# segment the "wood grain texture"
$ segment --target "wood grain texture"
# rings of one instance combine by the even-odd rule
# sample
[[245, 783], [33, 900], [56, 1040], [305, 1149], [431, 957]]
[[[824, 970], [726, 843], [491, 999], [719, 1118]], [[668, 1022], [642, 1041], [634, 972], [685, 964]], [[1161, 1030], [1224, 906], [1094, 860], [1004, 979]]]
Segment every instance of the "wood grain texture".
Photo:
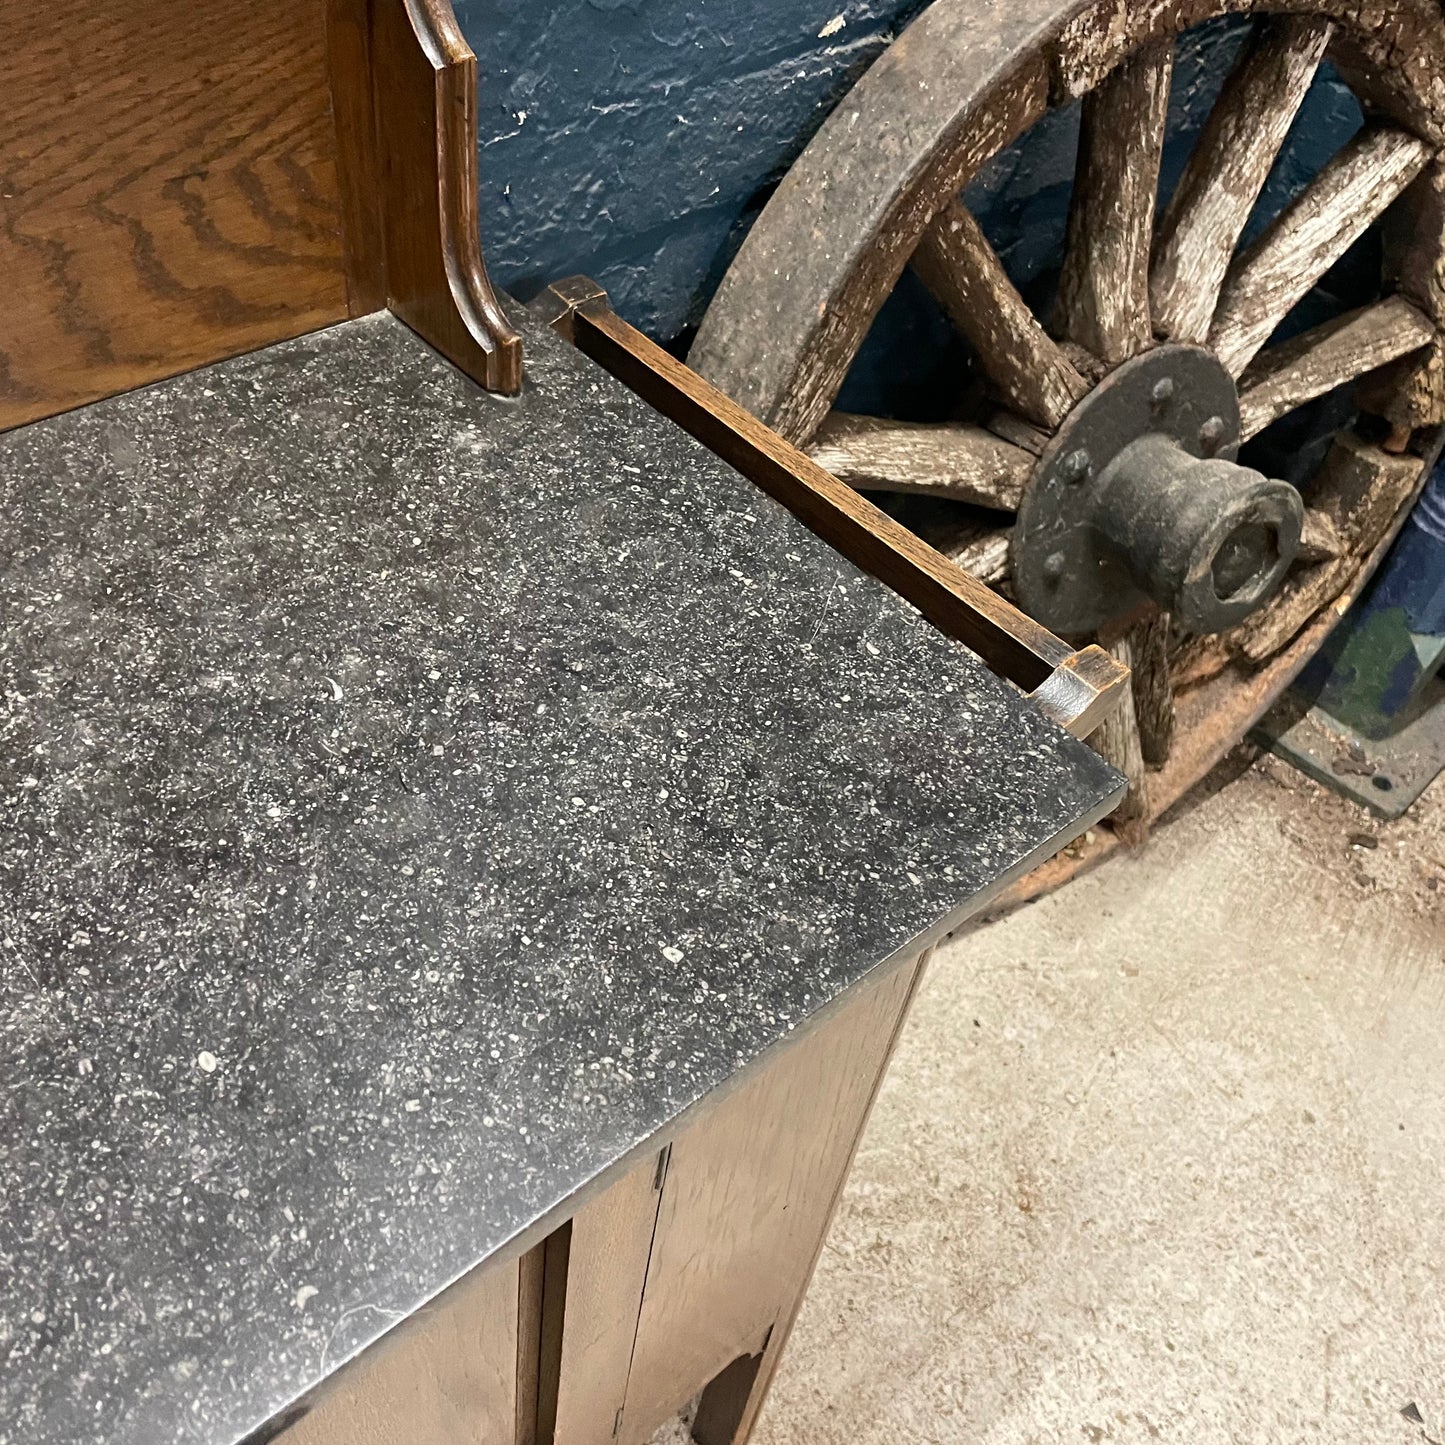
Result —
[[992, 515], [974, 509], [950, 508], [943, 515], [908, 517], [908, 525], [925, 541], [957, 566], [992, 586], [1006, 579], [1010, 570], [1010, 545], [1013, 529], [1011, 525], [999, 525]]
[[[518, 1262], [517, 1327], [518, 1344], [515, 1389], [515, 1445], [541, 1445], [538, 1427], [539, 1402], [542, 1391], [542, 1342], [544, 1304], [546, 1239], [525, 1253]], [[555, 1390], [550, 1393], [555, 1402]]]
[[1303, 519], [1299, 549], [1297, 555], [1299, 562], [1308, 563], [1333, 559], [1344, 554], [1346, 547], [1337, 525], [1330, 514], [1315, 508], [1306, 508]]
[[808, 455], [828, 472], [855, 488], [939, 496], [997, 509], [1014, 510], [1019, 506], [1036, 458], [982, 428], [961, 423], [921, 424], [833, 412], [807, 448]]
[[1160, 222], [1150, 280], [1153, 325], [1157, 333], [1173, 341], [1204, 343], [1233, 251], [1326, 48], [1331, 25], [1314, 17], [1290, 17], [1262, 21], [1250, 48], [1227, 79]]
[[1172, 620], [1167, 612], [1157, 611], [1136, 626], [1131, 637], [1132, 691], [1143, 761], [1149, 768], [1160, 769], [1168, 762], [1173, 742], [1175, 714], [1169, 654]]
[[325, 16], [320, 5], [283, 0], [134, 0], [123, 6], [56, 0], [41, 13], [17, 0], [0, 2], [0, 265], [7, 291], [0, 312], [0, 427], [9, 427], [340, 320], [349, 312], [333, 131], [328, 98]]
[[1051, 433], [1006, 410], [995, 410], [986, 417], [985, 426], [992, 433], [1037, 457], [1041, 456], [1051, 439]]
[[1402, 450], [1413, 431], [1445, 423], [1445, 294], [1445, 166], [1437, 160], [1428, 165], [1382, 219], [1385, 280], [1413, 302], [1435, 326], [1436, 339], [1429, 349], [1396, 363], [1363, 384], [1358, 393], [1360, 404], [1391, 422]]
[[371, 0], [325, 0], [328, 62], [350, 314], [357, 317], [383, 308], [386, 303], [385, 245], [382, 221], [380, 157], [376, 130], [372, 54]]
[[1127, 675], [1095, 646], [1075, 650], [943, 557], [906, 528], [830, 474], [716, 388], [617, 317], [607, 305], [604, 291], [588, 278], [572, 278], [548, 288], [553, 325], [592, 358], [790, 510], [802, 522], [855, 563], [894, 588], [937, 626], [973, 649], [994, 669], [1027, 691], [1041, 710], [1077, 736], [1085, 736], [1122, 693]]
[[666, 1153], [654, 1155], [573, 1216], [556, 1397], [554, 1439], [567, 1445], [613, 1445], [624, 1402], [666, 1167]]
[[[1445, 74], [1445, 39], [1437, 0], [1391, 0], [1387, 5], [1371, 0], [1290, 0], [1289, 13], [1331, 21], [1337, 26], [1330, 45], [1331, 59], [1367, 109], [1445, 145], [1445, 130], [1437, 78]], [[1082, 97], [1143, 42], [1170, 37], [1224, 14], [1262, 8], [1244, 0], [1132, 0], [1099, 0], [1082, 7], [1063, 26], [1051, 50], [1051, 90], [1056, 102]]]
[[515, 1263], [480, 1266], [407, 1322], [361, 1354], [324, 1387], [306, 1415], [275, 1438], [276, 1445], [448, 1445], [512, 1445], [516, 1424], [519, 1266]]
[[[1176, 740], [1168, 764], [1150, 779], [1151, 800], [1156, 816], [1175, 805], [1213, 770], [1274, 704], [1307, 663], [1372, 576], [1397, 531], [1411, 501], [1410, 497], [1375, 550], [1357, 562], [1347, 587], [1303, 628], [1285, 648], [1259, 666], [1226, 656], [1223, 668], [1177, 696]], [[1007, 889], [985, 917], [995, 917], [1096, 867], [1121, 843], [1112, 830], [1100, 828], [1076, 847], [1064, 851]], [[1217, 644], [1218, 637], [1195, 640]]]
[[639, 1445], [701, 1387], [740, 1357], [778, 1350], [808, 1281], [922, 962], [914, 959], [883, 967], [839, 1012], [784, 1050], [707, 1117], [683, 1133], [672, 1145], [637, 1331], [619, 1442]]
[[1401, 296], [1395, 296], [1324, 323], [1257, 355], [1240, 379], [1241, 436], [1245, 439], [1307, 401], [1436, 341], [1436, 329], [1427, 317]]
[[933, 0], [846, 94], [784, 178], [726, 275], [705, 316], [690, 355], [695, 368], [790, 440], [806, 443], [826, 415], [879, 306], [891, 292], [932, 217], [965, 186], [982, 162], [1045, 111], [1048, 74], [1034, 42], [1070, 11], [1075, 0], [1021, 0], [1004, 8], [971, 0]]
[[522, 381], [521, 342], [497, 300], [487, 276], [480, 249], [477, 207], [476, 63], [447, 0], [372, 0], [371, 57], [379, 154], [387, 298], [390, 308], [469, 376], [490, 390], [516, 394]]
[[1087, 392], [1089, 386], [1042, 327], [1009, 278], [974, 217], [956, 200], [944, 208], [926, 231], [912, 261], [913, 268], [973, 348], [992, 386], [1011, 409], [1040, 426], [1055, 428], [1077, 400]]
[[[746, 1361], [745, 1371], [738, 1371], [738, 1361], [727, 1375], [743, 1373], [748, 1382], [747, 1397], [734, 1407], [730, 1401], [726, 1419], [731, 1428], [729, 1434], [713, 1431], [698, 1437], [698, 1445], [745, 1445], [751, 1437], [806, 1296], [806, 1289], [798, 1291], [785, 1315], [772, 1330], [760, 1359]], [[895, 1025], [861, 1120], [865, 1126], [902, 1030], [933, 955], [932, 948], [907, 966], [911, 975], [896, 1018]], [[863, 1132], [861, 1127], [845, 1165], [806, 1273], [805, 1287], [813, 1275], [826, 1240], [829, 1222], [836, 1208]], [[715, 1378], [701, 1399], [697, 1422], [708, 1427], [711, 1403], [717, 1392], [730, 1393], [728, 1379]]]
[[1274, 600], [1228, 635], [1233, 649], [1255, 663], [1266, 660], [1290, 642], [1313, 617], [1344, 591], [1360, 567], [1362, 559], [1374, 551], [1413, 494], [1424, 466], [1417, 457], [1392, 455], [1345, 431], [1338, 435], [1310, 490], [1310, 508], [1332, 524], [1343, 548], [1342, 556], [1293, 573]]
[[[1101, 725], [1090, 740], [1090, 745], [1128, 779], [1129, 787], [1123, 799], [1109, 818], [1110, 824], [1127, 843], [1141, 843], [1147, 838], [1149, 810], [1148, 782], [1134, 695], [1131, 686], [1122, 704]], [[1132, 630], [1111, 644], [1107, 650], [1120, 666], [1131, 669], [1134, 665], [1135, 639]]]
[[993, 585], [1003, 581], [1009, 576], [1011, 565], [1010, 551], [1012, 527], [985, 530], [942, 551], [958, 566], [986, 583]]
[[1367, 129], [1327, 163], [1314, 180], [1230, 267], [1209, 334], [1209, 344], [1231, 375], [1239, 376], [1288, 312], [1421, 171], [1432, 156], [1428, 144], [1401, 130], [1379, 126]]
[[[1046, 99], [1081, 97], [1121, 61], [1151, 39], [1164, 39], [1220, 13], [1219, 0], [1024, 0], [1000, 6], [972, 0], [932, 0], [830, 115], [764, 208], [713, 300], [691, 354], [695, 368], [794, 442], [809, 439], [828, 411], [864, 335], [928, 222], [987, 158], [1041, 113]], [[1369, 81], [1381, 115], [1426, 137], [1445, 137], [1445, 37], [1438, 0], [1291, 0], [1291, 10], [1340, 22], [1333, 49], [1336, 62]]]
[[1173, 56], [1172, 41], [1154, 41], [1128, 60], [1083, 100], [1078, 159], [1068, 221], [1066, 256], [1059, 284], [1054, 322], [1055, 332], [1110, 363], [1118, 363], [1153, 343], [1148, 285], [1156, 192], [1166, 124]]

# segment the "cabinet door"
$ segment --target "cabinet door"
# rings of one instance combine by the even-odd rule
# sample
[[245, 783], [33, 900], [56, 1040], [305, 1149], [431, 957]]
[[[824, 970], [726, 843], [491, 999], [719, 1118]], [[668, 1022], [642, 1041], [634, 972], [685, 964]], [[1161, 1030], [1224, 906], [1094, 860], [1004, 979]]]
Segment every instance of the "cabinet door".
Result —
[[759, 1365], [771, 1368], [806, 1288], [920, 967], [919, 959], [884, 969], [833, 1015], [799, 1039], [675, 1140], [668, 1160], [619, 1434], [621, 1445], [640, 1441], [727, 1367], [762, 1387]]
[[402, 1326], [364, 1352], [323, 1389], [304, 1416], [276, 1437], [276, 1445], [514, 1445], [518, 1432], [517, 1403], [519, 1291], [520, 1266], [514, 1261], [503, 1265], [479, 1267]]

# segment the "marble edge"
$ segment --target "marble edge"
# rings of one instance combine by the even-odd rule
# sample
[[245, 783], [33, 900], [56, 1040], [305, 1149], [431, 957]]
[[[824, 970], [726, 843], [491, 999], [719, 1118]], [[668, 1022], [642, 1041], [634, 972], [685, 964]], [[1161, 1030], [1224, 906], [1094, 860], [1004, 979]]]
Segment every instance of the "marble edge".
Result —
[[361, 1362], [400, 1343], [449, 1292], [467, 1282], [478, 1269], [503, 1265], [526, 1254], [590, 1202], [622, 1179], [670, 1138], [706, 1117], [740, 1087], [845, 1007], [857, 988], [886, 969], [927, 952], [978, 915], [1014, 882], [1051, 858], [1114, 810], [1127, 792], [1127, 780], [1120, 774], [1114, 788], [1099, 803], [1015, 862], [993, 882], [873, 965], [745, 1064], [630, 1147], [495, 1248], [446, 1281], [407, 1315], [361, 1344], [304, 1389], [234, 1438], [229, 1445], [268, 1445], [274, 1425], [296, 1423], [287, 1416], [299, 1406], [309, 1403]]

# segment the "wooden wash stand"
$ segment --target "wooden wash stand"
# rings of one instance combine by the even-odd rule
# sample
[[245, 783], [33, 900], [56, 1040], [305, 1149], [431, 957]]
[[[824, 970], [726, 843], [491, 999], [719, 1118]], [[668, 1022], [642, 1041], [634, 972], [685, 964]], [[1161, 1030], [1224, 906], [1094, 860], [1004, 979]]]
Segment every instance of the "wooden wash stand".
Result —
[[932, 943], [1115, 803], [1121, 780], [1082, 744], [1128, 676], [1097, 647], [1075, 652], [940, 557], [618, 319], [589, 281], [559, 282], [528, 311], [493, 294], [478, 245], [474, 60], [444, 0], [148, 0], [32, 9], [0, 0], [0, 251], [8, 286], [0, 330], [0, 482], [6, 489], [3, 787], [11, 812], [0, 1033], [0, 1441], [329, 1445], [638, 1445], [695, 1396], [702, 1445], [747, 1439], [801, 1301], [867, 1114]]

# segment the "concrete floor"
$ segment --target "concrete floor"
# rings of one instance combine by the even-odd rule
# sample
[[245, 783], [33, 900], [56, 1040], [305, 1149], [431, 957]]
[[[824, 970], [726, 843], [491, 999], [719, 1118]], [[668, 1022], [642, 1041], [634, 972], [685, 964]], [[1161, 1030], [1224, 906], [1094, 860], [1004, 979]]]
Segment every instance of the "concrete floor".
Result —
[[1445, 1439], [1445, 785], [1397, 825], [1381, 825], [1268, 759], [1164, 826], [1145, 849], [939, 951], [881, 1094], [799, 1325], [757, 1434], [757, 1445], [1031, 1445], [1035, 1442], [1313, 1442], [1370, 1445]]

